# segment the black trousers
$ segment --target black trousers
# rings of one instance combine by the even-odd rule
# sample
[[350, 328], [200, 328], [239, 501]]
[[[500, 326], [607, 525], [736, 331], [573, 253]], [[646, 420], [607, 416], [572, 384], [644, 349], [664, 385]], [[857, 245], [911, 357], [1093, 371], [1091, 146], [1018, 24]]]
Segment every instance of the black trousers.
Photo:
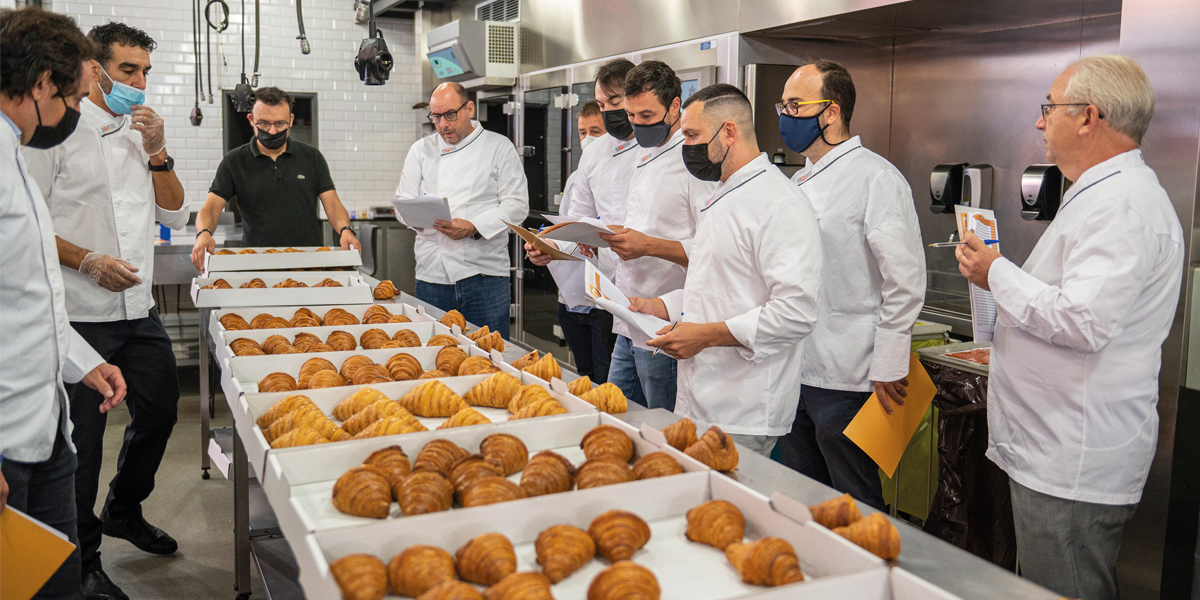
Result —
[[[99, 323], [71, 322], [72, 327], [108, 362], [120, 368], [128, 388], [125, 404], [132, 420], [125, 430], [123, 443], [118, 459], [116, 475], [110, 483], [103, 511], [111, 517], [122, 520], [141, 517], [141, 504], [153, 491], [155, 477], [177, 418], [177, 407], [180, 396], [176, 363], [170, 340], [155, 309], [151, 309], [150, 314], [141, 319]], [[107, 416], [98, 411], [103, 398], [98, 392], [81, 384], [67, 385], [71, 404], [71, 418], [74, 425], [72, 436], [78, 455], [78, 467], [75, 477], [75, 491], [82, 569], [84, 574], [101, 569], [99, 548], [102, 536], [102, 521], [93, 513], [98, 491]]]
[[564, 304], [559, 303], [557, 314], [558, 320], [574, 357], [579, 376], [589, 376], [594, 383], [599, 384], [607, 382], [611, 359], [617, 336], [612, 330], [613, 318], [612, 314], [598, 308], [586, 313], [571, 313]]

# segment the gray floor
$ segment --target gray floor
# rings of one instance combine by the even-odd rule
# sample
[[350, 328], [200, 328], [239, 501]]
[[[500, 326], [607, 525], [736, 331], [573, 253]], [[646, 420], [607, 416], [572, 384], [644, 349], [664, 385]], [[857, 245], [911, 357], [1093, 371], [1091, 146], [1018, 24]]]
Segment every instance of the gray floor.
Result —
[[[214, 470], [209, 481], [200, 478], [198, 370], [192, 367], [180, 369], [182, 391], [179, 418], [157, 477], [155, 491], [143, 506], [146, 519], [170, 534], [179, 542], [180, 550], [174, 556], [162, 557], [141, 552], [124, 540], [105, 537], [100, 548], [105, 570], [132, 600], [166, 598], [174, 600], [233, 598], [233, 485]], [[108, 484], [115, 472], [124, 428], [129, 422], [129, 412], [122, 406], [110, 412], [105, 438], [105, 462], [101, 477], [102, 496], [97, 500], [96, 511], [100, 511]], [[215, 426], [230, 425], [231, 419], [223, 398], [218, 394]], [[263, 597], [258, 577], [253, 577], [255, 597]]]

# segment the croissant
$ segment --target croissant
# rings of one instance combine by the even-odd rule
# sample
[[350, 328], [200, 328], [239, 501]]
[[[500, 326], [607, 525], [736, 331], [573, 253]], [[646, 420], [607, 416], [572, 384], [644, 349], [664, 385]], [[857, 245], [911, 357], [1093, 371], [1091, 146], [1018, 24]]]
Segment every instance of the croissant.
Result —
[[464, 400], [443, 383], [439, 381], [429, 381], [412, 390], [399, 400], [400, 404], [415, 415], [425, 417], [449, 417], [468, 406]]
[[236, 356], [241, 356], [248, 355], [252, 351], [256, 351], [260, 353], [264, 353], [260, 345], [252, 339], [246, 338], [239, 338], [230, 342], [229, 346]]
[[356, 439], [360, 439], [390, 435], [427, 431], [427, 428], [407, 411], [401, 410], [374, 423], [352, 437]]
[[290, 341], [282, 335], [271, 335], [264, 340], [261, 346], [264, 351], [269, 354], [278, 354], [283, 353], [282, 348], [291, 345]]
[[216, 252], [215, 251], [215, 255], [231, 255], [238, 254], [233, 251], [234, 250], [227, 249], [223, 249]]
[[544, 574], [552, 584], [556, 584], [588, 562], [595, 556], [596, 550], [595, 542], [589, 534], [580, 528], [566, 524], [558, 524], [543, 531], [536, 537], [535, 546], [538, 564], [542, 565]]
[[523, 369], [522, 370], [542, 379], [549, 382], [553, 378], [561, 378], [562, 372], [560, 366], [551, 353], [548, 353], [535, 363]]
[[363, 324], [383, 324], [387, 323], [390, 317], [388, 315], [377, 312], [372, 314], [365, 314], [363, 320]]
[[362, 366], [355, 370], [352, 379], [354, 385], [366, 385], [378, 383], [384, 383], [393, 381], [385, 366], [372, 363], [372, 364]]
[[589, 585], [587, 600], [659, 600], [661, 592], [657, 579], [649, 569], [627, 560], [615, 563], [598, 574]]
[[336, 326], [355, 325], [359, 324], [359, 319], [344, 309], [340, 308], [333, 308], [326, 312], [322, 320], [325, 326]]
[[369, 554], [352, 554], [341, 558], [330, 565], [330, 570], [342, 594], [343, 600], [382, 600], [388, 590], [388, 575], [386, 565], [378, 558]]
[[633, 468], [634, 475], [638, 480], [679, 474], [684, 472], [680, 464], [670, 455], [665, 452], [660, 451], [647, 454], [634, 463]]
[[303, 427], [288, 432], [271, 442], [272, 449], [329, 443], [329, 439], [321, 435], [317, 430], [311, 428]]
[[264, 377], [258, 384], [258, 392], [271, 392], [294, 391], [298, 389], [295, 379], [290, 374], [279, 372], [274, 372]]
[[422, 380], [435, 379], [449, 377], [449, 374], [437, 369], [435, 369], [425, 372], [417, 379]]
[[453, 442], [445, 439], [436, 439], [427, 443], [418, 454], [414, 463], [414, 471], [431, 471], [448, 478], [455, 463], [460, 459], [469, 455], [468, 452]]
[[738, 452], [732, 438], [717, 427], [712, 425], [697, 441], [686, 449], [685, 453], [715, 470], [722, 471], [730, 471], [737, 468], [738, 462]]
[[730, 562], [741, 574], [743, 582], [755, 585], [776, 586], [804, 581], [793, 547], [785, 540], [774, 537], [764, 537], [754, 542], [748, 543], [733, 542], [726, 547], [725, 553]]
[[337, 351], [350, 351], [356, 349], [358, 346], [357, 340], [349, 333], [341, 330], [337, 330], [330, 333], [325, 342], [329, 347], [333, 348]]
[[237, 254], [257, 254], [257, 251], [252, 248], [245, 248], [237, 252]]
[[[323, 341], [314, 334], [306, 332], [301, 332], [296, 334], [293, 341], [293, 345], [298, 348], [304, 350], [314, 344], [320, 343]], [[295, 316], [290, 324], [294, 327], [297, 320], [306, 323], [304, 326], [317, 326], [315, 319], [310, 319], [305, 315]], [[309, 322], [312, 325], [307, 325]]]
[[373, 297], [377, 299], [391, 299], [395, 297], [396, 293], [396, 289], [393, 283], [389, 280], [383, 280], [373, 289]]
[[600, 458], [593, 460], [589, 460], [579, 467], [576, 476], [578, 489], [585, 489], [628, 482], [636, 480], [635, 474], [626, 463], [608, 458]]
[[236, 352], [235, 353], [236, 356], [263, 356], [267, 354], [260, 348], [250, 347], [245, 347], [240, 353]]
[[[392, 341], [399, 343], [403, 347], [420, 347], [421, 345], [419, 336], [414, 331], [407, 329], [399, 329], [392, 337]], [[388, 322], [396, 322], [393, 320], [397, 318], [404, 319], [407, 317], [399, 316], [393, 316]]]
[[490, 424], [491, 420], [469, 406], [465, 406], [436, 428], [438, 429], [446, 429], [458, 427], [475, 425]]
[[392, 499], [390, 486], [384, 474], [372, 465], [361, 465], [346, 472], [336, 482], [333, 489], [333, 504], [340, 512], [356, 516], [383, 519], [388, 516]]
[[466, 376], [484, 374], [491, 374], [500, 372], [499, 367], [495, 366], [490, 358], [485, 356], [475, 356], [466, 358], [459, 366], [457, 376]]
[[457, 310], [450, 310], [438, 321], [451, 329], [453, 325], [458, 325], [463, 332], [467, 331], [466, 321], [463, 315]]
[[319, 317], [311, 310], [305, 307], [301, 307], [294, 312], [293, 317], [293, 321], [299, 318], [311, 319], [313, 321], [317, 322], [318, 326], [321, 324]]
[[611, 425], [599, 425], [588, 432], [582, 439], [580, 446], [589, 461], [607, 458], [621, 462], [627, 462], [632, 459], [634, 452], [634, 446], [632, 440], [623, 430]]
[[525, 572], [521, 573], [513, 573], [483, 592], [484, 600], [554, 600], [551, 591], [550, 582], [543, 574], [535, 572]]
[[569, 491], [574, 487], [576, 471], [573, 465], [564, 457], [550, 450], [544, 450], [532, 457], [525, 466], [521, 478], [521, 487], [529, 497]]
[[354, 355], [344, 360], [340, 369], [340, 373], [346, 380], [352, 380], [355, 372], [361, 367], [375, 364], [370, 358], [362, 355]]
[[439, 334], [432, 337], [426, 342], [425, 346], [454, 346], [458, 345], [458, 341], [453, 336], [445, 334]]
[[517, 563], [514, 547], [510, 540], [500, 533], [487, 533], [473, 539], [457, 550], [455, 557], [459, 576], [465, 581], [492, 586], [516, 571]]
[[424, 471], [413, 471], [399, 486], [399, 490], [393, 489], [393, 494], [396, 498], [404, 515], [409, 516], [443, 511], [449, 509], [453, 501], [454, 490], [449, 481], [439, 473]]
[[651, 534], [648, 524], [635, 514], [619, 510], [610, 510], [596, 517], [590, 524], [588, 532], [596, 543], [600, 555], [610, 562], [630, 559], [634, 553], [648, 542]]
[[522, 388], [515, 393], [507, 406], [509, 412], [514, 414], [530, 404], [544, 400], [553, 400], [553, 397], [546, 388], [536, 384], [530, 384]]
[[668, 444], [681, 451], [685, 451], [687, 448], [696, 443], [697, 439], [696, 427], [694, 422], [689, 418], [685, 417], [666, 427], [661, 430]]
[[327, 345], [323, 343], [314, 344], [307, 349], [307, 353], [330, 352], [335, 351], [334, 349]]
[[342, 423], [342, 427], [348, 434], [355, 435], [366, 429], [371, 425], [391, 415], [404, 410], [397, 402], [390, 400], [381, 400], [358, 412]]
[[733, 504], [723, 500], [712, 500], [693, 507], [687, 513], [687, 523], [686, 536], [690, 541], [708, 544], [724, 551], [730, 544], [742, 542], [745, 529], [745, 519], [740, 510]]
[[533, 364], [539, 360], [539, 353], [536, 349], [512, 362], [511, 366], [518, 370], [524, 370], [524, 368]]
[[464, 398], [470, 405], [498, 408], [504, 408], [508, 407], [515, 394], [524, 387], [520, 380], [515, 376], [502, 372], [498, 372], [469, 390]]
[[464, 489], [460, 491], [461, 504], [465, 507], [479, 506], [522, 499], [527, 497], [521, 487], [505, 478], [497, 476], [487, 476], [472, 480], [465, 485]]
[[366, 320], [372, 318], [381, 316], [385, 318], [390, 317], [392, 313], [385, 307], [377, 304], [373, 304], [365, 309], [363, 313], [363, 320], [365, 325]]
[[394, 355], [386, 361], [386, 368], [395, 381], [404, 381], [416, 379], [424, 372], [420, 363], [416, 358], [409, 354], [401, 352]]
[[468, 484], [479, 478], [493, 476], [504, 476], [502, 467], [481, 454], [467, 455], [455, 462], [450, 471], [449, 480], [456, 491], [461, 492], [466, 488]]
[[322, 370], [313, 375], [308, 382], [309, 389], [320, 389], [347, 385], [346, 381], [337, 371], [331, 370]]
[[332, 412], [334, 418], [342, 421], [346, 421], [355, 414], [370, 405], [381, 400], [390, 400], [387, 396], [381, 392], [372, 388], [365, 387], [360, 389], [352, 395], [344, 400], [335, 407]]
[[292, 328], [309, 327], [316, 327], [320, 326], [319, 321], [314, 317], [311, 318], [305, 315], [294, 316], [289, 323]]
[[438, 353], [435, 362], [436, 368], [450, 376], [458, 376], [460, 366], [467, 358], [467, 352], [456, 346], [445, 346]]
[[227, 313], [218, 319], [219, 323], [227, 330], [250, 330], [251, 328], [250, 324], [240, 315], [236, 313]]
[[306, 396], [298, 394], [293, 394], [277, 402], [258, 418], [256, 422], [260, 428], [265, 429], [277, 420], [285, 415], [297, 409], [302, 405], [310, 405], [315, 404]]
[[416, 597], [432, 587], [443, 582], [456, 580], [456, 572], [454, 558], [446, 551], [438, 547], [426, 545], [414, 545], [393, 557], [388, 566], [389, 579], [392, 589], [402, 596]]
[[403, 482], [404, 478], [411, 473], [412, 467], [407, 456], [399, 446], [393, 445], [375, 451], [364, 460], [363, 464], [373, 466], [383, 474], [389, 486], [389, 492], [396, 489], [397, 485]]
[[381, 329], [375, 328], [366, 331], [359, 336], [359, 344], [365, 349], [377, 349], [384, 343], [392, 339]]
[[840, 527], [844, 527], [853, 523], [862, 518], [861, 512], [852, 496], [848, 493], [843, 495], [809, 507], [813, 520], [831, 530]]
[[484, 456], [502, 467], [504, 476], [509, 476], [525, 468], [528, 460], [528, 452], [526, 447], [520, 439], [509, 434], [497, 433], [486, 436], [480, 445], [480, 451]]
[[432, 587], [417, 597], [417, 600], [483, 600], [482, 594], [474, 587], [464, 582], [455, 580], [456, 581], [445, 581]]
[[559, 402], [553, 399], [545, 399], [526, 406], [513, 415], [509, 420], [515, 420], [563, 414], [569, 412]]
[[218, 279], [212, 283], [203, 287], [202, 289], [232, 289], [232, 287], [226, 280], [222, 279]]
[[893, 560], [898, 557], [901, 547], [899, 532], [887, 519], [882, 513], [874, 513], [847, 526], [832, 530], [884, 560]]
[[488, 337], [481, 340], [480, 347], [486, 350], [496, 350], [500, 352], [504, 351], [506, 347], [504, 340], [499, 331], [491, 333]]
[[612, 414], [617, 414], [627, 412], [627, 401], [626, 397], [619, 387], [612, 383], [605, 383], [579, 396], [582, 399], [597, 407], [600, 411]]

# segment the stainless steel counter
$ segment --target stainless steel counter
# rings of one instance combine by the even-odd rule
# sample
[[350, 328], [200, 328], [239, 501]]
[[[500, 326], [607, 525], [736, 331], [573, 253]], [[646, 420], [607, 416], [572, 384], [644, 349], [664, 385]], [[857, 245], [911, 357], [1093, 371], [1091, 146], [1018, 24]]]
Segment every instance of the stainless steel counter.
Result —
[[[191, 252], [195, 245], [196, 229], [194, 225], [189, 225], [180, 231], [173, 231], [169, 241], [157, 241], [154, 251], [153, 285], [190, 285], [192, 279], [200, 274], [191, 261]], [[241, 226], [231, 225], [218, 225], [214, 234], [214, 239], [218, 248], [223, 248], [233, 241], [233, 246], [238, 246], [242, 238]]]

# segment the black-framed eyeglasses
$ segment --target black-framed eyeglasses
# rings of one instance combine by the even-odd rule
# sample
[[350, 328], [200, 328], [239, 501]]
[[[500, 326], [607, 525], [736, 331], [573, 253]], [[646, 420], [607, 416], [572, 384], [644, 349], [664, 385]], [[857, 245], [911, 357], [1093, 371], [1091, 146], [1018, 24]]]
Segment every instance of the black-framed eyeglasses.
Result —
[[[1053, 108], [1063, 106], [1088, 106], [1091, 104], [1085, 103], [1052, 103], [1050, 104], [1041, 104], [1041, 110], [1042, 118], [1046, 119], [1052, 110]], [[1105, 115], [1099, 114], [1099, 118], [1103, 119]]]
[[282, 131], [290, 126], [290, 122], [286, 121], [271, 122], [263, 121], [255, 121], [254, 125], [259, 129], [266, 130], [273, 126], [278, 131]]
[[775, 106], [777, 113], [780, 116], [784, 114], [791, 116], [798, 116], [801, 106], [806, 105], [825, 103], [832, 103], [832, 100], [815, 100], [813, 101], [806, 101], [800, 102], [794, 101], [783, 103], [776, 103]]
[[456, 122], [458, 114], [470, 101], [466, 101], [458, 108], [441, 113], [428, 113], [427, 116], [428, 120], [432, 123], [436, 123], [440, 120], [443, 119], [449, 122]]

